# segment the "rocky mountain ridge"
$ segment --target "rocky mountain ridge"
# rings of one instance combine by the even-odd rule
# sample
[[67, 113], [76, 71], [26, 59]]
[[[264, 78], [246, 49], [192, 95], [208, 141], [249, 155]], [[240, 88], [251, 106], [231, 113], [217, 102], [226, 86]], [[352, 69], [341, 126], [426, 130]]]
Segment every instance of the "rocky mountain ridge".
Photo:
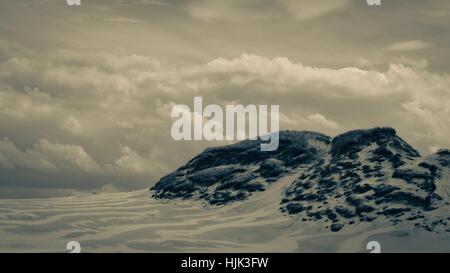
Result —
[[[284, 176], [294, 174], [296, 177], [287, 189], [279, 204], [281, 213], [288, 215], [296, 215], [303, 221], [315, 221], [323, 223], [333, 231], [338, 231], [347, 225], [369, 222], [379, 219], [385, 219], [394, 225], [407, 221], [426, 230], [441, 230], [450, 231], [447, 224], [450, 220], [449, 203], [450, 179], [450, 150], [442, 150], [424, 158], [412, 147], [397, 135], [393, 128], [374, 128], [372, 129], [351, 131], [332, 138], [319, 133], [309, 132], [281, 131], [279, 149], [272, 152], [260, 152], [259, 141], [245, 141], [231, 145], [207, 149], [177, 170], [164, 177], [151, 189], [155, 198], [174, 199], [195, 199], [202, 200], [211, 205], [221, 205], [245, 200], [256, 192], [263, 191]], [[444, 210], [440, 217], [430, 220], [425, 216], [438, 209]]]

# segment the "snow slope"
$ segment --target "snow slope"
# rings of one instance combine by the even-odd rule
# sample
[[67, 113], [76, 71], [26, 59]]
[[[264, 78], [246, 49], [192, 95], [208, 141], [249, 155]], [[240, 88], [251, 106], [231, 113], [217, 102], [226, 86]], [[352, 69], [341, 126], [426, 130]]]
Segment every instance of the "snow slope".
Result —
[[[149, 191], [139, 191], [127, 193], [109, 193], [61, 198], [26, 200], [0, 200], [0, 252], [66, 252], [65, 248], [67, 243], [74, 240], [80, 242], [83, 252], [366, 252], [367, 241], [378, 240], [384, 252], [406, 251], [450, 252], [450, 238], [448, 234], [424, 231], [423, 229], [401, 224], [394, 226], [382, 222], [363, 223], [336, 233], [314, 222], [302, 222], [299, 215], [286, 216], [279, 212], [279, 201], [285, 190], [295, 179], [295, 175], [290, 175], [273, 184], [268, 190], [256, 193], [247, 202], [237, 202], [223, 206], [203, 205], [200, 201], [190, 200], [160, 200], [149, 198]], [[449, 213], [442, 209], [441, 214]]]
[[448, 224], [450, 217], [449, 194], [450, 168], [450, 151], [444, 150], [423, 158], [390, 128], [375, 128], [350, 132], [332, 139], [323, 135], [309, 132], [289, 132], [281, 134], [280, 149], [273, 153], [260, 154], [256, 149], [259, 143], [243, 142], [230, 146], [208, 149], [179, 169], [160, 180], [150, 192], [145, 190], [127, 193], [107, 193], [48, 199], [0, 200], [0, 252], [65, 252], [68, 241], [79, 241], [83, 252], [368, 252], [366, 246], [369, 241], [379, 241], [382, 252], [450, 252], [450, 234]]

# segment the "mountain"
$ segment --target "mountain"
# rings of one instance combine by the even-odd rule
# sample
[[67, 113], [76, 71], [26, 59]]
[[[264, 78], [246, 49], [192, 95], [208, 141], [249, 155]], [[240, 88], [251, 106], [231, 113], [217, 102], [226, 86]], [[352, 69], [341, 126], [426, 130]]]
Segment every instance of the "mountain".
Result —
[[264, 191], [272, 183], [276, 182], [285, 175], [300, 167], [306, 167], [324, 156], [327, 152], [327, 148], [330, 143], [331, 139], [324, 135], [311, 132], [299, 132], [285, 131], [280, 133], [279, 148], [274, 152], [260, 152], [260, 141], [254, 141], [248, 140], [235, 144], [222, 147], [209, 148], [191, 160], [184, 166], [162, 178], [152, 189], [156, 198], [165, 198], [202, 199], [211, 204], [220, 205], [248, 198], [253, 192]]
[[279, 148], [272, 152], [260, 152], [260, 142], [247, 140], [236, 144], [221, 147], [209, 148], [191, 160], [184, 166], [162, 178], [151, 188], [154, 198], [163, 199], [189, 199], [202, 200], [209, 205], [222, 205], [246, 200], [255, 193], [264, 191], [284, 177], [293, 176], [293, 180], [287, 188], [278, 204], [281, 213], [287, 215], [296, 215], [302, 221], [311, 221], [319, 223], [336, 232], [347, 226], [379, 220], [385, 220], [393, 226], [405, 221], [425, 230], [439, 232], [443, 230], [449, 233], [450, 150], [441, 150], [429, 156], [423, 157], [412, 147], [397, 135], [393, 128], [374, 128], [372, 129], [351, 131], [332, 138], [319, 133], [309, 132], [281, 131]]

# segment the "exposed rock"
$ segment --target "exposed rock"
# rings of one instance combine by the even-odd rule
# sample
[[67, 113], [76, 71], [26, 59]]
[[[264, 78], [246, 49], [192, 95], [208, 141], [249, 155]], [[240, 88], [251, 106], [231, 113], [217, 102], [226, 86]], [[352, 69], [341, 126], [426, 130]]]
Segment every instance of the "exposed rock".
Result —
[[376, 128], [367, 130], [358, 130], [345, 133], [332, 139], [319, 133], [284, 131], [280, 132], [280, 144], [278, 150], [271, 152], [260, 152], [260, 141], [245, 141], [232, 145], [207, 149], [177, 170], [164, 177], [151, 189], [155, 198], [199, 199], [213, 205], [222, 205], [237, 201], [247, 200], [253, 193], [262, 191], [288, 174], [298, 174], [280, 200], [280, 211], [290, 215], [298, 214], [300, 220], [321, 222], [335, 233], [348, 225], [374, 221], [379, 218], [386, 218], [393, 224], [410, 221], [427, 230], [432, 230], [443, 225], [439, 222], [430, 222], [422, 214], [449, 204], [449, 196], [450, 150], [440, 150], [435, 154], [422, 158], [419, 153], [397, 135], [393, 128]]
[[336, 232], [340, 230], [341, 230], [344, 225], [341, 223], [333, 223], [330, 228], [332, 230], [330, 231]]
[[260, 140], [256, 141], [247, 140], [236, 144], [220, 147], [209, 148], [175, 171], [162, 178], [152, 187], [153, 197], [170, 199], [177, 198], [184, 199], [188, 198], [204, 200], [211, 204], [220, 205], [236, 201], [244, 200], [254, 192], [263, 191], [273, 182], [278, 180], [292, 170], [303, 166], [307, 166], [326, 154], [331, 138], [318, 133], [308, 132], [280, 131], [279, 148], [274, 152], [260, 152]]
[[[317, 221], [317, 212], [329, 219], [344, 224], [352, 222], [370, 222], [380, 217], [385, 217], [393, 222], [398, 223], [423, 211], [429, 211], [444, 205], [442, 194], [437, 193], [436, 181], [440, 179], [441, 170], [446, 162], [442, 157], [446, 158], [449, 154], [444, 151], [431, 158], [421, 158], [418, 152], [396, 135], [395, 130], [388, 128], [374, 128], [376, 129], [352, 131], [336, 137], [331, 142], [330, 152], [328, 156], [315, 162], [298, 177], [287, 190], [285, 200], [280, 206], [290, 205], [290, 200], [301, 203], [305, 209], [298, 212], [304, 219]], [[328, 211], [336, 211], [336, 217]]]

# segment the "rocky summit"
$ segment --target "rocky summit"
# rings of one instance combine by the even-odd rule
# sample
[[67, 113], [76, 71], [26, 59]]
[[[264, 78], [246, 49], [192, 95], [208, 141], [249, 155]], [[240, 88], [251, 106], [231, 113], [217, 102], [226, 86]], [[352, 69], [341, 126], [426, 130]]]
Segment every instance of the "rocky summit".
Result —
[[[374, 128], [372, 129], [351, 131], [332, 138], [319, 133], [309, 132], [281, 131], [279, 148], [272, 152], [261, 152], [259, 148], [260, 141], [243, 141], [239, 143], [222, 147], [208, 148], [179, 169], [162, 178], [151, 189], [155, 198], [176, 199], [195, 199], [202, 200], [212, 205], [222, 205], [237, 201], [245, 200], [255, 193], [266, 190], [273, 183], [288, 175], [294, 177], [279, 203], [281, 213], [298, 216], [302, 221], [314, 221], [322, 223], [332, 231], [339, 231], [346, 226], [377, 220], [384, 220], [395, 225], [401, 222], [409, 221], [415, 226], [429, 231], [442, 230], [449, 232], [448, 223], [450, 219], [449, 202], [450, 180], [450, 150], [440, 150], [434, 154], [424, 157], [396, 134], [393, 128]], [[439, 217], [431, 218], [426, 216], [434, 210], [440, 210]]]
[[270, 184], [275, 182], [283, 176], [302, 166], [308, 166], [326, 155], [331, 139], [324, 135], [311, 132], [300, 132], [284, 131], [280, 133], [279, 146], [277, 150], [269, 152], [260, 152], [260, 141], [247, 140], [236, 144], [220, 147], [209, 148], [191, 160], [184, 166], [162, 178], [152, 189], [156, 198], [189, 198], [202, 199], [211, 204], [220, 205], [248, 198], [253, 192], [264, 191]]

